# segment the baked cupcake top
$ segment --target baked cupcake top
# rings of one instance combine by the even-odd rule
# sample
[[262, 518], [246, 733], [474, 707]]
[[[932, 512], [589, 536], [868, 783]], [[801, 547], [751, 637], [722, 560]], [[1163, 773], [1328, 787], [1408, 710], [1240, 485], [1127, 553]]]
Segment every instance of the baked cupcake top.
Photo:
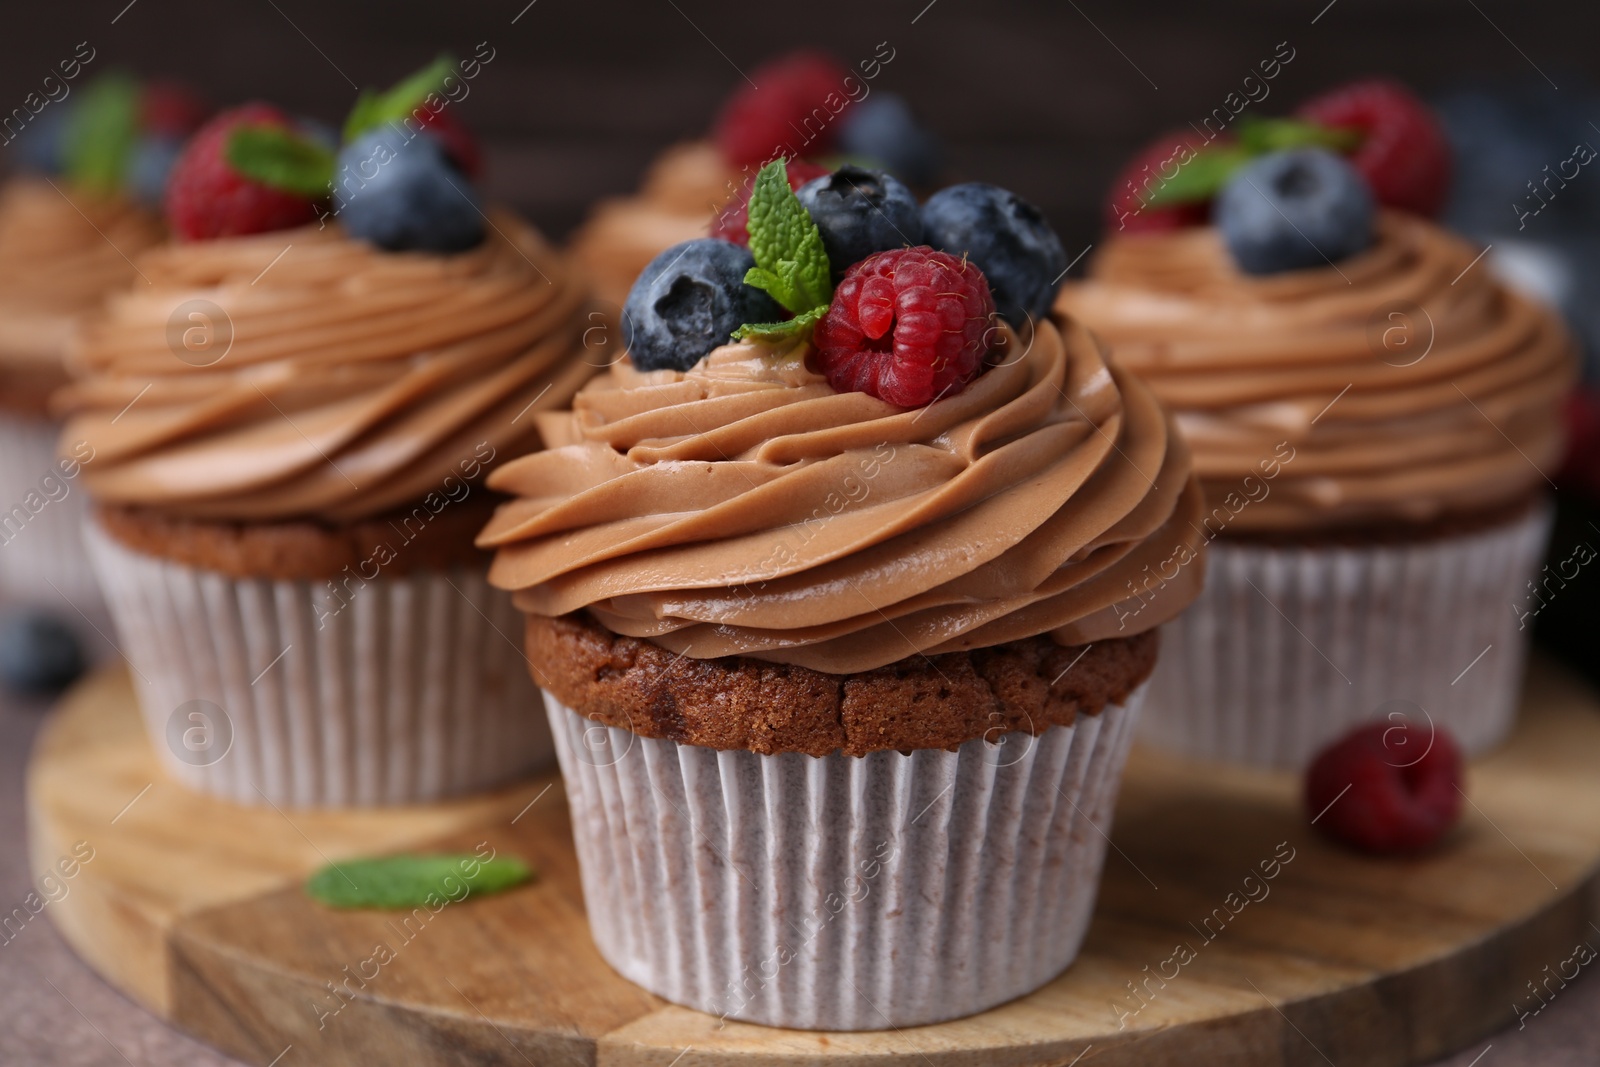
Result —
[[54, 402], [68, 420], [63, 439], [95, 448], [82, 476], [97, 500], [186, 519], [264, 522], [310, 519], [341, 526], [384, 514], [473, 478], [497, 457], [536, 442], [532, 411], [563, 405], [596, 368], [581, 357], [587, 294], [537, 233], [509, 212], [481, 208], [471, 181], [478, 151], [432, 87], [455, 68], [445, 62], [385, 93], [362, 98], [338, 154], [271, 107], [251, 104], [218, 117], [188, 144], [169, 186], [168, 215], [179, 241], [140, 258], [144, 281], [118, 295], [84, 329], [71, 363], [77, 378]]
[[[1198, 495], [1185, 449], [1147, 389], [1105, 360], [1089, 335], [1070, 321], [1041, 320], [1021, 333], [995, 315], [990, 280], [1004, 280], [1000, 301], [1047, 307], [1060, 246], [1033, 208], [992, 186], [966, 186], [919, 209], [886, 174], [808, 212], [788, 189], [780, 163], [763, 169], [752, 200], [751, 249], [708, 238], [668, 250], [641, 276], [628, 303], [629, 356], [580, 391], [570, 411], [541, 416], [547, 451], [512, 461], [492, 474], [489, 485], [518, 498], [502, 506], [478, 543], [498, 550], [490, 578], [529, 613], [553, 617], [584, 610], [611, 630], [696, 659], [743, 656], [841, 674], [872, 670], [912, 656], [988, 647], [1045, 634], [1066, 645], [1142, 633], [1175, 615], [1197, 592]], [[861, 219], [883, 215], [947, 245], [974, 212], [990, 221], [951, 253], [861, 229]]]
[[[1112, 233], [1092, 262], [1089, 281], [1064, 286], [1058, 304], [1108, 342], [1116, 362], [1138, 374], [1176, 416], [1206, 491], [1208, 536], [1404, 529], [1457, 521], [1516, 505], [1546, 483], [1563, 446], [1558, 406], [1574, 375], [1573, 345], [1556, 315], [1500, 285], [1475, 248], [1412, 211], [1438, 209], [1450, 169], [1442, 135], [1423, 106], [1397, 85], [1362, 82], [1314, 101], [1303, 111], [1319, 122], [1270, 120], [1216, 146], [1178, 142], [1173, 155], [1139, 191], [1119, 190]], [[1291, 150], [1253, 150], [1262, 141], [1301, 142]]]

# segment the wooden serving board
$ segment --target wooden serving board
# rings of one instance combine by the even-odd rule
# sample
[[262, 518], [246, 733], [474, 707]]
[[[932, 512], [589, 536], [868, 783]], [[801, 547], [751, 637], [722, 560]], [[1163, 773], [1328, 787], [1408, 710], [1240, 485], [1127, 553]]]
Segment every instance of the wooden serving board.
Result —
[[[1569, 676], [1544, 663], [1532, 670], [1522, 724], [1510, 744], [1472, 766], [1466, 815], [1443, 849], [1422, 860], [1369, 860], [1324, 842], [1306, 822], [1293, 776], [1199, 766], [1136, 750], [1119, 805], [1098, 910], [1080, 960], [1045, 989], [980, 1016], [936, 1026], [875, 1033], [821, 1034], [728, 1023], [666, 1003], [623, 980], [603, 963], [589, 939], [561, 784], [552, 778], [463, 803], [402, 810], [330, 813], [241, 808], [190, 793], [162, 777], [138, 722], [124, 672], [101, 673], [70, 694], [40, 736], [28, 780], [33, 866], [42, 873], [85, 841], [94, 857], [76, 868], [68, 895], [46, 909], [79, 954], [113, 983], [174, 1025], [250, 1063], [282, 1065], [589, 1064], [645, 1065], [822, 1064], [1034, 1065], [1411, 1064], [1442, 1056], [1511, 1021], [1516, 1007], [1537, 1008], [1526, 986], [1592, 936], [1600, 890], [1600, 703]], [[325, 861], [392, 850], [475, 849], [483, 842], [531, 861], [542, 874], [533, 886], [452, 906], [406, 928], [391, 914], [329, 911], [302, 894], [302, 878]]]

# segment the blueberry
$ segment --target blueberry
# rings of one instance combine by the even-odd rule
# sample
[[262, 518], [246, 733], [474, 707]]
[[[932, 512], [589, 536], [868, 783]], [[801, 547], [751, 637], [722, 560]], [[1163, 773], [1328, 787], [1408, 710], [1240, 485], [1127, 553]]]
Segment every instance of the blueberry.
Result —
[[76, 104], [63, 101], [49, 105], [30, 123], [15, 134], [20, 164], [24, 169], [49, 174], [59, 174], [65, 169], [67, 136]]
[[756, 263], [749, 249], [716, 238], [701, 238], [674, 245], [653, 259], [636, 281], [623, 308], [623, 338], [634, 366], [642, 370], [687, 370], [714, 349], [728, 342], [732, 333], [743, 324], [778, 321], [784, 311], [766, 292], [744, 284], [744, 276]]
[[1321, 148], [1303, 148], [1265, 155], [1235, 173], [1219, 193], [1213, 209], [1213, 219], [1239, 267], [1251, 275], [1325, 266], [1364, 249], [1372, 242], [1375, 207], [1370, 189], [1357, 171], [1341, 157]]
[[382, 126], [360, 135], [339, 152], [336, 169], [334, 199], [338, 218], [348, 233], [390, 251], [417, 250], [446, 253], [462, 251], [478, 245], [484, 237], [484, 221], [474, 188], [452, 167], [439, 143], [430, 136], [412, 136], [396, 126]]
[[904, 183], [889, 174], [849, 165], [802, 185], [796, 194], [818, 227], [836, 280], [852, 265], [879, 251], [923, 244], [923, 226], [915, 197]]
[[0, 683], [15, 692], [27, 695], [46, 696], [59, 693], [79, 677], [86, 669], [86, 656], [74, 632], [54, 616], [32, 611], [9, 615], [0, 621]]
[[1018, 327], [1028, 318], [1038, 319], [1047, 316], [1068, 261], [1059, 238], [1036, 206], [1004, 189], [984, 183], [968, 183], [949, 187], [933, 195], [922, 207], [925, 238], [931, 246], [957, 256], [965, 255], [985, 274], [1000, 315]]
[[182, 139], [164, 136], [142, 137], [136, 144], [129, 162], [126, 183], [133, 195], [146, 204], [157, 207], [162, 204], [168, 177], [183, 147]]
[[838, 143], [840, 151], [848, 156], [875, 161], [885, 169], [911, 185], [925, 188], [936, 182], [941, 165], [941, 152], [936, 138], [918, 124], [905, 100], [897, 95], [880, 91], [844, 110]]

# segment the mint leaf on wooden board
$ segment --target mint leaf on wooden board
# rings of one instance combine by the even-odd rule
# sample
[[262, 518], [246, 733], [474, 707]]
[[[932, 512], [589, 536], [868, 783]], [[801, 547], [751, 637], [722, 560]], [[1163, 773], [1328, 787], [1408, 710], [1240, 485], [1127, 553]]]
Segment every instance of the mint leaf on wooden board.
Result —
[[345, 124], [343, 135], [346, 142], [352, 141], [365, 131], [386, 123], [400, 122], [412, 115], [430, 93], [441, 90], [447, 77], [456, 70], [456, 61], [447, 54], [441, 56], [428, 66], [408, 77], [386, 92], [362, 91]]
[[241, 126], [232, 132], [226, 146], [226, 156], [229, 163], [239, 174], [273, 188], [309, 198], [317, 198], [328, 195], [335, 168], [335, 154], [313, 139], [278, 126]]
[[485, 860], [474, 854], [431, 854], [427, 855], [401, 855], [351, 860], [318, 869], [305, 883], [309, 896], [328, 906], [341, 909], [404, 910], [448, 900], [458, 901], [466, 897], [497, 893], [532, 880], [535, 872], [524, 862], [513, 857], [495, 857]]
[[65, 133], [65, 175], [73, 185], [103, 195], [113, 194], [121, 188], [138, 133], [141, 86], [132, 77], [119, 72], [109, 72], [82, 89], [80, 101], [70, 115]]
[[783, 158], [766, 164], [757, 176], [749, 203], [749, 245], [757, 265], [746, 274], [745, 283], [766, 291], [786, 309], [798, 315], [828, 304], [832, 297], [830, 265], [819, 230], [790, 187]]

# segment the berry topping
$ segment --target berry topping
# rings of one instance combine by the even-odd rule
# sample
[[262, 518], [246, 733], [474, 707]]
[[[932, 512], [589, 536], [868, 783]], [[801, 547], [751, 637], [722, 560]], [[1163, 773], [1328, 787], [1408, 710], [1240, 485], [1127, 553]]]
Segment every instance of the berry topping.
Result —
[[841, 281], [827, 312], [815, 328], [813, 361], [836, 391], [862, 391], [903, 408], [923, 405], [959, 389], [981, 372], [987, 352], [986, 336], [995, 307], [985, 276], [972, 262], [924, 246], [882, 252], [852, 266]]
[[1432, 217], [1442, 210], [1449, 188], [1452, 167], [1448, 143], [1443, 128], [1431, 110], [1401, 84], [1384, 78], [1356, 82], [1314, 98], [1300, 108], [1297, 114], [1322, 126], [1358, 132], [1362, 138], [1349, 157], [1380, 203]]
[[1415, 852], [1431, 846], [1457, 821], [1461, 805], [1462, 759], [1455, 743], [1445, 732], [1409, 723], [1374, 722], [1358, 728], [1321, 752], [1307, 772], [1304, 793], [1307, 810], [1319, 829], [1336, 840], [1368, 852], [1387, 854]]
[[1367, 248], [1372, 241], [1375, 210], [1371, 192], [1353, 167], [1335, 154], [1318, 148], [1303, 148], [1264, 156], [1238, 171], [1223, 188], [1214, 206], [1214, 220], [1239, 267], [1250, 275], [1326, 266]]
[[700, 238], [673, 246], [654, 258], [636, 281], [623, 308], [622, 325], [624, 341], [633, 365], [640, 370], [686, 370], [728, 339], [742, 324], [778, 319], [782, 309], [766, 292], [745, 283], [746, 274], [756, 267], [756, 258], [749, 249], [714, 238]]
[[145, 84], [139, 97], [140, 127], [145, 133], [167, 138], [184, 139], [199, 128], [209, 116], [211, 110], [207, 104], [185, 85], [171, 81], [157, 80]]
[[27, 611], [7, 616], [0, 624], [0, 683], [10, 690], [26, 695], [53, 695], [64, 689], [79, 677], [86, 668], [86, 656], [74, 632], [62, 622], [49, 615], [33, 611]]
[[908, 187], [889, 174], [848, 165], [828, 175], [812, 180], [797, 191], [798, 200], [817, 225], [835, 277], [840, 277], [848, 267], [879, 251], [923, 244], [923, 226], [917, 201]]
[[314, 202], [318, 194], [314, 182], [289, 179], [283, 162], [309, 157], [316, 145], [300, 136], [283, 112], [266, 104], [252, 103], [221, 113], [200, 129], [185, 147], [169, 177], [165, 202], [169, 225], [180, 239], [199, 240], [272, 231], [310, 223], [316, 216]]
[[385, 92], [362, 91], [348, 118], [343, 132], [345, 143], [353, 142], [361, 135], [380, 126], [398, 125], [407, 129], [418, 128], [439, 141], [453, 166], [472, 180], [481, 176], [483, 165], [482, 150], [475, 138], [449, 109], [451, 101], [441, 92], [447, 80], [457, 69], [454, 61], [446, 54]]
[[1204, 142], [1199, 136], [1188, 131], [1173, 131], [1159, 137], [1133, 157], [1115, 179], [1106, 205], [1105, 224], [1109, 232], [1151, 232], [1168, 231], [1203, 224], [1208, 216], [1208, 204], [1203, 200], [1192, 201], [1161, 206], [1154, 202], [1166, 182], [1176, 177], [1186, 162], [1195, 158]]
[[930, 198], [922, 207], [924, 238], [934, 248], [970, 259], [986, 278], [1000, 315], [1019, 328], [1026, 320], [1047, 315], [1068, 264], [1061, 241], [1037, 207], [1008, 191], [982, 182], [947, 187]]
[[[745, 246], [749, 244], [748, 222], [749, 214], [749, 204], [756, 177], [751, 175], [744, 184], [741, 190], [719, 213], [712, 223], [711, 236]], [[791, 160], [786, 163], [786, 173], [791, 190], [797, 190], [808, 182], [829, 173], [828, 167], [802, 160]]]
[[485, 234], [484, 218], [474, 188], [451, 164], [440, 142], [425, 135], [414, 135], [401, 125], [384, 125], [361, 134], [339, 151], [333, 193], [336, 213], [347, 233], [390, 251], [420, 250], [436, 252], [459, 252], [479, 245]]
[[838, 144], [840, 152], [849, 157], [872, 161], [910, 185], [925, 188], [934, 184], [941, 168], [941, 152], [937, 139], [917, 122], [908, 103], [898, 95], [880, 91], [852, 105], [842, 116]]
[[443, 109], [432, 111], [420, 106], [412, 113], [420, 124], [424, 133], [438, 140], [451, 164], [469, 179], [476, 180], [482, 176], [484, 167], [483, 151], [476, 138], [452, 112]]
[[843, 89], [847, 72], [825, 53], [801, 50], [763, 65], [752, 73], [749, 84], [742, 85], [724, 104], [713, 129], [713, 138], [727, 161], [735, 168], [760, 165], [778, 156], [817, 156], [829, 153], [838, 134], [838, 116], [849, 100]]
[[130, 192], [141, 201], [154, 207], [162, 205], [169, 176], [183, 150], [184, 145], [181, 139], [168, 136], [142, 137], [135, 145], [127, 167], [125, 183]]

